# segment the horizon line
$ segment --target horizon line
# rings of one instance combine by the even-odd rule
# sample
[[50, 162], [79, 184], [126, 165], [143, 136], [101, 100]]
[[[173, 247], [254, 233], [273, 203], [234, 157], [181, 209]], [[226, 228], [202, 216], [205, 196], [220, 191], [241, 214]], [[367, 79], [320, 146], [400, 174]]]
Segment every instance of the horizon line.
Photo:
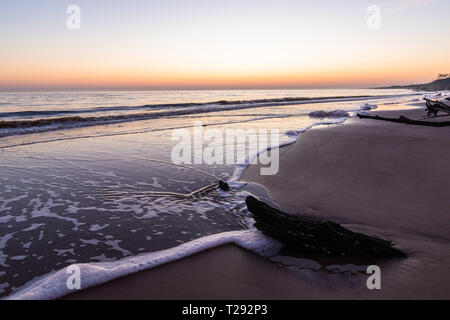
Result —
[[103, 91], [234, 91], [257, 90], [355, 90], [359, 89], [362, 90], [379, 89], [388, 87], [392, 85], [385, 85], [383, 86], [304, 86], [254, 86], [236, 87], [232, 86], [228, 87], [202, 87], [204, 86], [196, 87], [4, 87], [0, 87], [0, 93], [27, 92], [80, 92], [84, 91], [88, 92]]

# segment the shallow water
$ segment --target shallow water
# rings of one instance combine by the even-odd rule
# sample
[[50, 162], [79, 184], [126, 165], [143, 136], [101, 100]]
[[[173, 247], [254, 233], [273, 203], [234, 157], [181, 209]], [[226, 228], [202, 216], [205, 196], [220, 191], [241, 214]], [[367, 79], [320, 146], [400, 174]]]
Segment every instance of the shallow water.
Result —
[[[284, 104], [279, 101], [246, 108], [234, 106], [229, 110], [212, 105], [220, 111], [196, 112], [111, 124], [66, 128], [31, 134], [24, 131], [0, 139], [0, 295], [9, 295], [34, 279], [76, 263], [109, 262], [139, 254], [177, 247], [181, 244], [210, 235], [251, 228], [252, 221], [244, 203], [245, 196], [251, 193], [259, 197], [267, 197], [264, 187], [254, 184], [234, 183], [229, 193], [220, 192], [215, 188], [194, 197], [182, 197], [163, 194], [168, 192], [186, 194], [208, 185], [217, 183], [218, 179], [228, 180], [233, 177], [238, 180], [240, 172], [235, 165], [195, 165], [196, 170], [173, 166], [170, 155], [175, 142], [170, 139], [174, 129], [185, 128], [191, 130], [194, 122], [199, 121], [208, 128], [214, 127], [222, 132], [228, 129], [278, 129], [281, 143], [292, 143], [302, 130], [318, 123], [342, 123], [347, 117], [329, 118], [310, 118], [308, 113], [320, 110], [326, 111], [343, 110], [352, 114], [366, 104], [377, 105], [379, 109], [394, 109], [399, 107], [395, 103], [415, 102], [419, 96], [402, 92], [381, 92], [389, 97], [353, 98], [294, 104]], [[373, 92], [351, 91], [314, 92], [282, 91], [220, 92], [186, 93], [121, 93], [81, 94], [79, 101], [76, 94], [15, 94], [11, 97], [0, 93], [1, 112], [32, 110], [71, 110], [74, 106], [93, 109], [102, 100], [104, 106], [127, 105], [217, 101], [222, 100], [279, 99], [285, 97], [313, 97], [360, 96]], [[246, 144], [237, 147], [247, 149]]]

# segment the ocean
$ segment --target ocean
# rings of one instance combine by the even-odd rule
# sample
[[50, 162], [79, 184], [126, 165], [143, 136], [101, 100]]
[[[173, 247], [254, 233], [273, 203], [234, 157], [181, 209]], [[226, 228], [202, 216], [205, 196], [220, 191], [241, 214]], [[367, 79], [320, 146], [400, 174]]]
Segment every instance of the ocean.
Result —
[[[245, 197], [251, 194], [270, 202], [270, 198], [264, 186], [241, 181], [240, 177], [248, 162], [248, 158], [232, 163], [200, 163], [175, 166], [172, 155], [174, 145], [173, 132], [182, 129], [189, 131], [197, 124], [223, 132], [227, 130], [277, 130], [276, 148], [295, 142], [304, 131], [314, 126], [341, 124], [358, 112], [407, 108], [421, 99], [420, 94], [407, 90], [352, 89], [348, 90], [259, 90], [108, 92], [0, 92], [0, 297], [55, 298], [67, 293], [64, 268], [70, 265], [83, 263], [84, 285], [88, 286], [129, 273], [144, 269], [228, 242], [234, 242], [248, 249], [265, 253], [278, 249], [278, 244], [258, 233], [252, 226], [253, 221], [245, 206]], [[230, 183], [231, 190], [227, 192], [214, 188], [219, 179]], [[240, 144], [237, 149], [241, 148], [250, 156], [247, 144]]]

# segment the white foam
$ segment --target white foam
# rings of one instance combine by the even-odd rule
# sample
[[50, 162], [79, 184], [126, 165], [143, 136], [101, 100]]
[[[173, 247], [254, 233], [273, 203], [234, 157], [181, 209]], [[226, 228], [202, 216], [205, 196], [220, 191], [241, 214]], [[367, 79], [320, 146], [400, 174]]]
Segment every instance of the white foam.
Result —
[[13, 256], [8, 259], [12, 260], [19, 261], [23, 260], [28, 256], [26, 255], [20, 255], [16, 256]]
[[32, 243], [33, 242], [26, 242], [28, 243], [24, 243], [22, 246], [23, 248], [28, 249], [29, 249]]
[[374, 104], [371, 104], [367, 103], [361, 107], [361, 110], [367, 111], [378, 108], [378, 106]]
[[[265, 236], [260, 232], [256, 230], [243, 230], [241, 231], [232, 231], [208, 236], [185, 243], [173, 248], [156, 252], [142, 254], [135, 256], [112, 262], [91, 263], [77, 264], [81, 271], [81, 285], [83, 289], [104, 283], [113, 279], [148, 269], [173, 261], [178, 260], [199, 252], [228, 243], [233, 243], [245, 249], [264, 255], [271, 255], [277, 252], [283, 246], [279, 242]], [[73, 291], [67, 288], [67, 280], [70, 275], [65, 268], [32, 281], [17, 292], [6, 298], [9, 300], [19, 300], [56, 299], [73, 292]]]
[[6, 264], [6, 260], [8, 256], [3, 252], [3, 250], [6, 246], [7, 242], [14, 236], [15, 232], [13, 233], [7, 234], [0, 237], [0, 266], [7, 267], [9, 266]]
[[70, 255], [75, 256], [75, 253], [73, 248], [69, 248], [71, 249], [54, 249], [54, 250], [57, 254], [59, 256], [66, 256], [68, 254], [72, 254]]
[[95, 225], [91, 225], [89, 231], [93, 232], [97, 232], [100, 231], [105, 228], [109, 226], [109, 224], [104, 224], [106, 225], [101, 226], [97, 224], [93, 224]]
[[86, 240], [84, 239], [80, 239], [80, 242], [84, 244], [87, 244], [94, 245], [94, 246], [99, 244], [102, 241], [95, 239]]
[[22, 230], [22, 231], [26, 232], [35, 230], [39, 228], [40, 227], [46, 225], [43, 223], [35, 223], [37, 224], [32, 224], [31, 226], [27, 228]]

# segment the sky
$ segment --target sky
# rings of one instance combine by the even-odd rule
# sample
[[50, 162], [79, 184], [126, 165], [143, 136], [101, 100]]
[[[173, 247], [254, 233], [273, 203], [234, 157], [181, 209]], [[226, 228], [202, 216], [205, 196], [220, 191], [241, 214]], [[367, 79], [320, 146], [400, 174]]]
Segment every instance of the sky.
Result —
[[[313, 1], [293, 0], [188, 0], [39, 0], [1, 0], [0, 5], [0, 90], [30, 89], [192, 89], [307, 88], [358, 88], [396, 84], [421, 83], [431, 81], [440, 73], [450, 72], [450, 35], [450, 0], [317, 0]], [[66, 10], [71, 4], [80, 7], [80, 29], [71, 30], [67, 26], [69, 15]], [[379, 20], [377, 13], [367, 8], [374, 5], [380, 9]]]

